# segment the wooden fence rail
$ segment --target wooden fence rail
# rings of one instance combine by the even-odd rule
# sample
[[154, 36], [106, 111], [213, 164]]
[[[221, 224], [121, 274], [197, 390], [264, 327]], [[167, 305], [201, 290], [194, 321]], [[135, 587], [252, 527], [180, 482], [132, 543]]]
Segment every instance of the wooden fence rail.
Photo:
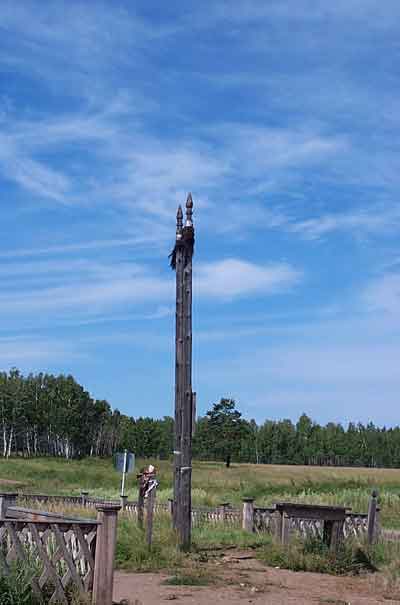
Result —
[[[136, 517], [140, 514], [140, 508], [137, 501], [129, 500], [125, 497], [119, 500], [113, 500], [90, 496], [89, 492], [85, 491], [79, 496], [58, 496], [39, 494], [29, 494], [25, 493], [15, 494], [19, 504], [24, 505], [37, 505], [48, 504], [70, 506], [76, 508], [83, 507], [91, 509], [95, 509], [100, 505], [108, 504], [113, 505], [121, 504], [122, 511], [126, 514]], [[241, 510], [231, 507], [227, 502], [215, 508], [209, 507], [196, 507], [192, 508], [192, 524], [197, 526], [206, 523], [215, 524], [223, 522], [229, 525], [241, 527]], [[155, 502], [154, 509], [155, 514], [164, 513], [171, 515], [171, 501], [165, 502]], [[0, 497], [0, 506], [1, 504], [1, 495]]]
[[[241, 527], [247, 531], [266, 532], [276, 535], [276, 525], [279, 521], [275, 505], [267, 507], [256, 506], [253, 499], [245, 498], [242, 509], [234, 508], [226, 502], [214, 508], [201, 506], [192, 508], [192, 526], [199, 526], [205, 524], [215, 525], [223, 523], [231, 527]], [[377, 496], [375, 492], [371, 497], [368, 513], [353, 513], [350, 508], [346, 510], [342, 531], [344, 539], [352, 537], [366, 539], [370, 542], [375, 541], [380, 533], [379, 520], [379, 509], [376, 504]], [[85, 491], [79, 496], [53, 496], [37, 494], [19, 494], [18, 500], [21, 504], [34, 503], [38, 504], [48, 503], [70, 505], [76, 507], [82, 506], [95, 509], [97, 506], [106, 504], [115, 505], [119, 501], [92, 497]], [[314, 518], [306, 519], [289, 518], [286, 529], [287, 533], [300, 533], [303, 537], [310, 536], [318, 536], [323, 537], [323, 521]], [[129, 500], [125, 497], [120, 501], [124, 514], [132, 516], [140, 521], [140, 509], [138, 502]], [[172, 515], [172, 503], [157, 502], [154, 507], [154, 514], [166, 513]], [[0, 511], [1, 509], [1, 494], [0, 496]]]

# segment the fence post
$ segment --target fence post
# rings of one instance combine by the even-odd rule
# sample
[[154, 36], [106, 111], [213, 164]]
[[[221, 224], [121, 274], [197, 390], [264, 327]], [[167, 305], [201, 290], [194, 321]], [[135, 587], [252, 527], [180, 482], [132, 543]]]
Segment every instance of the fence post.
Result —
[[146, 542], [150, 550], [152, 543], [153, 519], [156, 494], [156, 488], [151, 490], [146, 499]]
[[138, 481], [138, 490], [137, 513], [137, 520], [139, 528], [143, 530], [144, 507], [144, 492], [145, 488], [144, 483], [143, 473], [137, 474]]
[[332, 552], [336, 552], [340, 545], [343, 540], [344, 535], [343, 532], [344, 525], [344, 521], [338, 520], [334, 521], [330, 520], [325, 520], [323, 523], [323, 540], [325, 544], [329, 547]]
[[254, 498], [243, 498], [242, 526], [242, 530], [252, 533], [254, 530]]
[[89, 495], [89, 492], [87, 491], [81, 491], [81, 503], [83, 507], [86, 507], [87, 499]]
[[278, 510], [275, 528], [275, 539], [278, 544], [282, 544], [282, 535], [284, 527], [284, 514], [282, 510]]
[[331, 551], [337, 551], [344, 538], [344, 521], [334, 521], [332, 527], [330, 547]]
[[377, 508], [377, 504], [378, 492], [373, 489], [369, 503], [367, 525], [367, 536], [368, 544], [372, 544], [375, 540], [376, 534]]
[[172, 498], [169, 498], [168, 501], [168, 510], [171, 515], [172, 518], [173, 516], [173, 506], [174, 502]]
[[281, 544], [284, 546], [288, 544], [289, 544], [290, 534], [290, 519], [288, 515], [284, 513], [283, 513], [282, 517], [281, 536]]
[[93, 593], [93, 605], [112, 605], [113, 589], [114, 559], [116, 542], [117, 522], [118, 513], [121, 508], [121, 505], [111, 504], [106, 505], [97, 505], [96, 508], [98, 512], [97, 517], [99, 523], [97, 532]]
[[4, 519], [6, 516], [7, 509], [12, 506], [15, 506], [17, 497], [19, 495], [16, 493], [0, 493], [0, 519]]
[[120, 498], [120, 502], [122, 510], [123, 511], [125, 510], [128, 498], [128, 496], [126, 495], [122, 495], [121, 493]]
[[230, 503], [221, 503], [218, 507], [218, 516], [224, 523], [226, 519], [226, 512], [230, 505]]
[[380, 515], [380, 511], [381, 509], [378, 505], [376, 509], [375, 526], [375, 541], [378, 541], [380, 538], [381, 534]]

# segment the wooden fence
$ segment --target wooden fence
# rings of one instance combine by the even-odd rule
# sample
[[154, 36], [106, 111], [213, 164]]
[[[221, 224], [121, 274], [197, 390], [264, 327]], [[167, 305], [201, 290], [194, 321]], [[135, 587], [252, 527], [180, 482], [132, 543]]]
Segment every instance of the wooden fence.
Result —
[[[276, 535], [279, 518], [275, 505], [267, 507], [256, 506], [253, 499], [245, 498], [241, 509], [232, 507], [229, 503], [224, 503], [215, 508], [205, 507], [192, 507], [192, 525], [196, 527], [205, 524], [219, 524], [223, 523], [233, 528], [240, 528], [257, 533], [264, 532]], [[374, 492], [371, 497], [368, 513], [356, 513], [349, 509], [345, 509], [344, 520], [341, 530], [345, 539], [352, 537], [360, 539], [366, 539], [370, 542], [374, 541], [380, 533], [379, 520], [379, 512], [376, 493]], [[88, 492], [82, 492], [80, 496], [53, 496], [37, 494], [22, 494], [17, 498], [20, 503], [40, 505], [50, 503], [90, 508], [94, 509], [100, 505], [118, 504], [118, 502], [91, 497]], [[289, 517], [286, 522], [288, 535], [297, 533], [304, 537], [323, 537], [324, 531], [324, 520], [312, 517], [306, 518]], [[124, 513], [137, 519], [139, 507], [137, 501], [129, 501], [125, 495], [120, 501], [121, 508]], [[172, 500], [167, 503], [155, 503], [154, 513], [167, 513], [172, 514]]]
[[[192, 508], [192, 526], [199, 526], [205, 524], [218, 524], [223, 523], [231, 527], [242, 527], [248, 531], [276, 533], [277, 513], [275, 505], [266, 507], [256, 506], [252, 498], [244, 498], [242, 509], [232, 507], [229, 503], [224, 503], [214, 508], [202, 506]], [[40, 494], [20, 494], [17, 499], [20, 503], [40, 505], [50, 503], [77, 507], [81, 506], [94, 509], [100, 505], [116, 505], [119, 501], [90, 497], [88, 492], [82, 492], [80, 496], [52, 496]], [[345, 538], [355, 537], [360, 538], [367, 536], [370, 530], [372, 540], [379, 532], [379, 511], [376, 507], [376, 495], [372, 494], [371, 501], [375, 506], [373, 518], [371, 509], [369, 513], [355, 513], [347, 508], [343, 528], [343, 534]], [[290, 532], [298, 532], [303, 536], [323, 536], [323, 524], [320, 520], [310, 519], [291, 519], [288, 523]], [[129, 500], [124, 496], [120, 501], [122, 511], [137, 518], [139, 507], [137, 502]], [[172, 513], [172, 500], [167, 503], [159, 502], [154, 504], [154, 513]], [[373, 526], [371, 534], [371, 522]]]
[[[91, 497], [88, 492], [82, 492], [80, 496], [69, 496], [34, 494], [14, 494], [19, 504], [28, 506], [55, 505], [77, 507], [82, 507], [91, 509], [95, 509], [100, 505], [115, 505], [120, 504], [123, 513], [137, 517], [139, 508], [138, 502], [128, 500], [126, 496], [121, 497], [120, 500], [112, 500], [95, 497]], [[227, 503], [214, 508], [208, 507], [196, 507], [192, 508], [192, 523], [196, 526], [206, 523], [217, 523], [224, 522], [233, 526], [241, 527], [241, 510], [233, 508]], [[163, 502], [156, 502], [154, 506], [155, 513], [163, 513], [172, 514], [172, 502], [170, 499], [167, 503]]]
[[19, 560], [29, 567], [33, 574], [31, 586], [37, 596], [46, 598], [46, 602], [68, 604], [74, 594], [83, 595], [96, 605], [112, 605], [112, 599], [114, 558], [116, 538], [117, 516], [120, 505], [97, 505], [97, 520], [70, 518], [57, 514], [15, 506], [16, 495], [0, 494], [0, 573], [6, 575], [10, 574], [14, 561]]
[[[68, 604], [71, 592], [90, 596], [92, 605], [112, 605], [114, 561], [118, 511], [122, 508], [124, 513], [138, 519], [139, 505], [124, 498], [119, 502], [89, 497], [88, 491], [79, 496], [53, 496], [38, 494], [0, 494], [0, 573], [8, 574], [15, 560], [20, 559], [36, 570], [32, 583], [33, 590], [39, 595], [45, 594], [49, 603]], [[284, 545], [295, 532], [303, 537], [320, 537], [335, 548], [341, 540], [354, 537], [373, 543], [380, 534], [377, 494], [373, 492], [370, 501], [368, 513], [355, 513], [343, 507], [338, 507], [293, 503], [277, 503], [269, 507], [257, 507], [252, 498], [244, 498], [242, 509], [232, 508], [228, 502], [215, 508], [197, 507], [192, 509], [192, 525], [197, 526], [204, 524], [224, 524], [232, 528], [240, 528], [249, 532], [268, 532]], [[97, 520], [67, 517], [58, 513], [17, 506], [16, 504], [53, 505], [94, 508], [97, 512]], [[155, 512], [173, 514], [172, 502], [155, 504]]]
[[278, 503], [270, 507], [258, 507], [254, 505], [254, 500], [250, 498], [243, 499], [242, 528], [247, 531], [260, 533], [264, 531], [275, 536], [284, 545], [292, 534], [297, 534], [304, 538], [317, 537], [331, 542], [332, 536], [332, 524], [338, 532], [338, 540], [354, 538], [366, 541], [371, 544], [377, 540], [381, 534], [379, 515], [379, 509], [377, 505], [377, 494], [373, 491], [370, 500], [368, 513], [355, 513], [343, 507], [308, 505], [297, 503]]
[[[366, 537], [368, 532], [368, 513], [353, 513], [346, 510], [343, 528], [343, 534], [345, 538], [355, 538], [362, 539]], [[254, 507], [254, 531], [257, 533], [267, 532], [276, 535], [277, 513], [275, 507]], [[294, 518], [289, 520], [289, 527], [292, 532], [296, 532], [305, 537], [323, 537], [323, 524], [322, 520], [306, 519], [300, 521]], [[380, 520], [376, 519], [377, 526], [376, 530], [379, 534], [378, 524]]]

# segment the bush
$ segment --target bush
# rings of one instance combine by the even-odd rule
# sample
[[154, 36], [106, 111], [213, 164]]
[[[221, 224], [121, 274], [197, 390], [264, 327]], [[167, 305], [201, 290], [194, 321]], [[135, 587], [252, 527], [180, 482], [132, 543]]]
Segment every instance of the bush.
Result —
[[[51, 597], [54, 591], [54, 585], [46, 584], [42, 589], [42, 593], [40, 597], [36, 596], [32, 588], [32, 579], [39, 575], [37, 566], [33, 563], [25, 563], [18, 560], [11, 565], [10, 574], [0, 576], [0, 605], [48, 605]], [[74, 586], [71, 583], [66, 590], [67, 600], [70, 605], [89, 605], [89, 596], [85, 597], [78, 595]]]
[[160, 514], [154, 517], [153, 536], [153, 542], [150, 550], [146, 543], [145, 534], [137, 525], [136, 520], [120, 517], [118, 525], [117, 543], [115, 563], [117, 567], [121, 569], [143, 571], [158, 570], [164, 568], [173, 568], [182, 563], [183, 555], [177, 549], [176, 535], [172, 529], [169, 517]]
[[357, 574], [363, 571], [373, 572], [377, 570], [370, 553], [360, 546], [347, 541], [341, 544], [336, 552], [332, 552], [321, 539], [311, 538], [304, 541], [293, 542], [288, 546], [284, 547], [279, 545], [273, 544], [262, 550], [259, 556], [263, 561], [269, 565], [297, 571], [304, 571], [324, 573], [336, 575]]

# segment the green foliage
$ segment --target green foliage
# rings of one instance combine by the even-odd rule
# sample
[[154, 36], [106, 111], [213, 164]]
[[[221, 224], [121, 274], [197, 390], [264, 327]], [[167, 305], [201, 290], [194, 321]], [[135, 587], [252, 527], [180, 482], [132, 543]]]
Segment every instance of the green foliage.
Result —
[[0, 419], [2, 426], [0, 437], [0, 455], [6, 458], [16, 454], [22, 454], [26, 457], [45, 455], [69, 459], [87, 456], [110, 456], [118, 449], [126, 448], [142, 456], [156, 455], [166, 459], [172, 450], [173, 418], [165, 417], [162, 421], [149, 418], [134, 419], [122, 414], [117, 410], [113, 411], [106, 400], [93, 400], [87, 391], [70, 376], [45, 374], [29, 375], [25, 378], [16, 368], [8, 372], [0, 372]]
[[136, 522], [131, 519], [124, 518], [120, 518], [118, 526], [117, 544], [116, 551], [116, 564], [119, 568], [127, 570], [146, 571], [156, 570], [164, 568], [173, 568], [182, 564], [183, 555], [177, 549], [176, 536], [171, 527], [170, 519], [168, 515], [156, 515], [154, 519], [153, 532], [153, 542], [150, 549], [146, 543], [144, 531], [139, 528]]
[[35, 573], [34, 570], [18, 562], [11, 566], [11, 570], [9, 575], [4, 575], [0, 576], [0, 605], [39, 605], [40, 603], [35, 597], [31, 585], [31, 581]]
[[267, 565], [298, 571], [325, 573], [334, 575], [357, 574], [363, 572], [371, 572], [377, 570], [370, 553], [359, 546], [347, 541], [341, 544], [337, 551], [333, 552], [319, 539], [310, 539], [303, 541], [292, 542], [289, 546], [282, 546], [273, 544], [259, 552], [259, 556]]
[[[207, 421], [204, 425], [203, 429], [206, 433], [209, 449], [212, 454], [214, 459], [222, 459], [226, 461], [228, 467], [232, 457], [237, 456], [241, 445], [241, 441], [246, 435], [248, 428], [247, 423], [241, 418], [241, 414], [235, 407], [235, 401], [231, 399], [226, 399], [222, 398], [219, 403], [214, 404], [213, 408], [207, 412]], [[200, 434], [197, 437], [198, 442], [204, 436]]]
[[[19, 370], [13, 369], [9, 372], [0, 372], [0, 420], [2, 427], [0, 435], [0, 456], [6, 458], [17, 455], [27, 457], [46, 456], [63, 457], [68, 459], [89, 456], [104, 457], [126, 448], [143, 458], [171, 459], [173, 447], [173, 418], [166, 416], [160, 420], [147, 417], [132, 418], [112, 409], [106, 400], [93, 400], [87, 391], [70, 375], [32, 374], [24, 377]], [[314, 422], [304, 413], [295, 424], [289, 419], [275, 421], [267, 420], [262, 424], [243, 419], [233, 399], [223, 398], [205, 416], [198, 418], [193, 443], [193, 457], [203, 460], [219, 460], [254, 463], [344, 466], [400, 467], [400, 428], [378, 428], [372, 422], [366, 425], [350, 423], [346, 429], [342, 425], [331, 422], [324, 426]]]
[[254, 420], [246, 421], [238, 416], [237, 421], [240, 428], [231, 439], [231, 426], [229, 420], [235, 405], [231, 409], [227, 409], [227, 425], [224, 429], [225, 408], [232, 406], [231, 400], [223, 399], [204, 417], [198, 419], [193, 444], [194, 456], [203, 460], [212, 459], [226, 459], [226, 452], [230, 451], [233, 459], [238, 462], [249, 462], [275, 464], [289, 464], [335, 466], [400, 467], [400, 427], [384, 428], [375, 427], [371, 422], [367, 425], [350, 423], [346, 430], [341, 424], [329, 423], [324, 427], [314, 422], [304, 413], [295, 425], [289, 418], [277, 421], [267, 420], [259, 426]]
[[[150, 550], [147, 545], [144, 531], [138, 527], [136, 521], [129, 517], [119, 517], [116, 553], [116, 564], [118, 568], [131, 571], [153, 571], [163, 569], [173, 570], [177, 576], [189, 573], [186, 567], [183, 572], [181, 568], [189, 563], [197, 563], [207, 559], [206, 553], [222, 547], [227, 548], [234, 546], [240, 548], [258, 548], [263, 545], [269, 544], [271, 540], [269, 536], [265, 535], [256, 536], [245, 532], [239, 529], [233, 529], [222, 526], [213, 527], [207, 524], [194, 528], [192, 536], [193, 540], [192, 554], [188, 560], [188, 555], [179, 551], [177, 545], [177, 537], [171, 526], [171, 521], [169, 515], [158, 514], [154, 517], [153, 536], [153, 542]], [[199, 569], [194, 572], [198, 575]]]
[[[32, 588], [32, 579], [41, 575], [43, 569], [38, 569], [37, 564], [33, 561], [28, 563], [17, 560], [10, 566], [10, 573], [7, 575], [0, 575], [0, 605], [48, 605], [51, 597], [54, 591], [54, 586], [50, 584], [44, 586], [40, 597], [36, 596]], [[89, 605], [90, 597], [79, 596], [72, 582], [66, 590], [67, 601], [69, 605]]]

